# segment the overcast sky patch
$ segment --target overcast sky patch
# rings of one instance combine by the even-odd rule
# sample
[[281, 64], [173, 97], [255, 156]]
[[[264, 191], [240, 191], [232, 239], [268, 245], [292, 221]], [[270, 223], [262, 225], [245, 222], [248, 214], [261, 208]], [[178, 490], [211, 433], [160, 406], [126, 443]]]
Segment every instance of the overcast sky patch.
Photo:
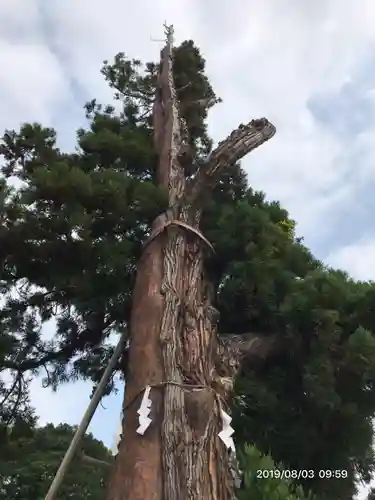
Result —
[[[185, 39], [194, 39], [207, 61], [207, 71], [217, 93], [224, 101], [210, 114], [209, 129], [215, 141], [221, 140], [235, 127], [256, 117], [265, 116], [275, 123], [278, 135], [243, 161], [252, 187], [266, 192], [268, 198], [279, 200], [297, 222], [297, 231], [318, 257], [335, 266], [345, 268], [354, 278], [375, 280], [375, 228], [373, 223], [375, 178], [374, 138], [375, 134], [375, 67], [372, 58], [375, 40], [375, 3], [371, 0], [317, 0], [310, 2], [295, 0], [278, 0], [267, 2], [235, 0], [228, 2], [189, 0], [177, 2], [162, 0], [156, 4], [145, 0], [130, 3], [122, 0], [96, 0], [78, 2], [74, 0], [0, 2], [0, 99], [1, 105], [0, 128], [18, 128], [22, 122], [37, 121], [57, 129], [59, 146], [67, 150], [74, 150], [76, 129], [85, 123], [83, 104], [94, 97], [105, 104], [111, 101], [111, 94], [100, 73], [102, 62], [120, 52], [145, 61], [157, 59], [162, 45], [163, 21], [175, 23], [177, 43]], [[34, 386], [34, 399], [43, 421], [79, 420], [91, 389], [79, 383], [52, 396]], [[93, 425], [94, 434], [111, 444], [115, 423], [101, 424], [107, 416], [102, 412]]]

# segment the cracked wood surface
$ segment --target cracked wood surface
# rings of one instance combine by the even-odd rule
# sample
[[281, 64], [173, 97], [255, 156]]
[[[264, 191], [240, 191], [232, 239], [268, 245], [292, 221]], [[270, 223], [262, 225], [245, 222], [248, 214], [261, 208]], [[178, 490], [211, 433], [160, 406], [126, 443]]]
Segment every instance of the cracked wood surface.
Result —
[[[234, 336], [218, 339], [216, 332], [216, 318], [212, 313], [211, 297], [205, 293], [207, 286], [203, 260], [204, 242], [199, 230], [200, 214], [199, 199], [204, 191], [213, 187], [216, 177], [227, 165], [235, 162], [273, 136], [276, 128], [265, 119], [255, 120], [237, 129], [215, 149], [188, 186], [178, 157], [186, 139], [185, 126], [179, 115], [179, 106], [173, 80], [173, 27], [166, 27], [166, 45], [162, 51], [153, 113], [154, 143], [159, 159], [157, 182], [169, 190], [169, 208], [154, 221], [151, 238], [145, 246], [137, 270], [137, 276], [134, 290], [130, 329], [129, 362], [124, 406], [123, 431], [108, 490], [107, 500], [233, 500], [234, 491], [228, 452], [218, 436], [221, 426], [219, 399], [213, 396], [212, 388], [229, 401], [234, 378], [246, 350], [262, 352], [260, 337]], [[159, 384], [166, 381], [177, 383], [152, 390], [150, 396], [152, 402], [151, 425], [143, 436], [136, 434], [138, 409], [141, 396], [132, 401], [145, 385]], [[194, 391], [178, 386], [180, 384], [206, 386], [207, 390]]]

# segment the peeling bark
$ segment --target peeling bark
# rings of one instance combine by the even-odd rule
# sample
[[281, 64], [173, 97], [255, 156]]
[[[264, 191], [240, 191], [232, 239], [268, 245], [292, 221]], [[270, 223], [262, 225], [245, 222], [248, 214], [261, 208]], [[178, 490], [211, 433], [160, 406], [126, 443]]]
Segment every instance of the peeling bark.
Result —
[[[155, 220], [150, 238], [144, 248], [138, 268], [131, 315], [129, 361], [124, 408], [123, 431], [106, 500], [230, 500], [235, 496], [229, 454], [218, 435], [222, 427], [220, 407], [229, 403], [235, 372], [228, 370], [232, 363], [238, 366], [244, 356], [246, 342], [249, 349], [257, 343], [255, 339], [218, 341], [216, 330], [217, 317], [213, 313], [203, 262], [204, 251], [210, 245], [199, 230], [201, 212], [199, 202], [203, 191], [213, 186], [215, 177], [229, 163], [237, 161], [250, 151], [269, 139], [276, 131], [266, 119], [255, 120], [233, 132], [210, 156], [189, 186], [178, 159], [186, 140], [186, 130], [180, 118], [172, 71], [172, 29], [167, 27], [167, 43], [162, 52], [154, 110], [154, 144], [159, 157], [157, 177], [158, 183], [168, 188], [169, 204], [167, 211]], [[137, 434], [137, 412], [143, 387], [158, 384], [151, 392], [152, 408], [152, 423], [143, 436]], [[229, 390], [223, 391], [223, 379], [227, 379]]]

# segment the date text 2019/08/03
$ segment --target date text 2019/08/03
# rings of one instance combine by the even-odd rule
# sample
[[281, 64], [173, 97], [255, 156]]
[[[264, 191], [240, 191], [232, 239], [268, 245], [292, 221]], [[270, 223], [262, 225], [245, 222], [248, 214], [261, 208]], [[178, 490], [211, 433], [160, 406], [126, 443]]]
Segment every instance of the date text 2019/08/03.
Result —
[[346, 470], [338, 469], [322, 469], [318, 470], [308, 469], [258, 469], [256, 472], [257, 479], [266, 479], [270, 478], [285, 479], [312, 479], [316, 478], [325, 479], [344, 479], [348, 477], [348, 473]]

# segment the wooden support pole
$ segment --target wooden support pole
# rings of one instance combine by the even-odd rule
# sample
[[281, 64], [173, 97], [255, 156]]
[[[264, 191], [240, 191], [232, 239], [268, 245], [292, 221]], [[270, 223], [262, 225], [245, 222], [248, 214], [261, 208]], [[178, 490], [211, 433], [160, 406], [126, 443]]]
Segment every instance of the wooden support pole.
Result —
[[51, 485], [45, 498], [45, 500], [56, 500], [58, 491], [63, 481], [68, 468], [77, 452], [80, 443], [89, 425], [99, 403], [103, 394], [105, 388], [108, 382], [116, 364], [123, 350], [124, 340], [124, 336], [123, 334], [120, 340], [99, 383], [82, 419], [80, 424], [63, 459]]

